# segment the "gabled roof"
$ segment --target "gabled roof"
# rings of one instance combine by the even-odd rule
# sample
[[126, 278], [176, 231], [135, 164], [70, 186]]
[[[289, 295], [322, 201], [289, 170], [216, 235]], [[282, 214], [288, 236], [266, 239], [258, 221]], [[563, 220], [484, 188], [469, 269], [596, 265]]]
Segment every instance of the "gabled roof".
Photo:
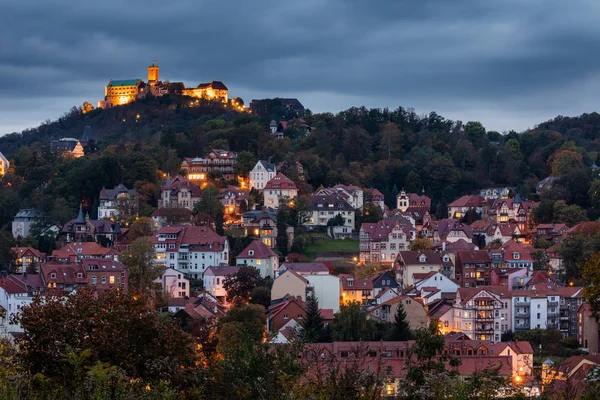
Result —
[[312, 211], [354, 211], [354, 209], [341, 195], [336, 193], [330, 194], [322, 194], [314, 195], [310, 196], [308, 203], [308, 208]]
[[27, 293], [27, 289], [25, 285], [23, 285], [16, 281], [7, 277], [2, 277], [4, 278], [0, 278], [0, 287], [2, 287], [8, 294]]
[[342, 290], [346, 291], [351, 290], [373, 290], [373, 283], [371, 279], [358, 279], [350, 275], [339, 275], [340, 281], [342, 286]]
[[485, 199], [480, 196], [470, 196], [466, 195], [468, 196], [463, 196], [449, 204], [448, 207], [475, 208], [482, 207], [483, 203]]
[[489, 253], [485, 250], [457, 250], [457, 257], [463, 264], [468, 263], [490, 263], [491, 259]]
[[14, 247], [10, 249], [16, 254], [16, 256], [19, 258], [29, 255], [29, 254], [40, 259], [44, 259], [46, 256], [46, 254], [32, 247]]
[[[439, 264], [440, 266], [443, 262], [442, 258], [442, 254], [432, 250], [421, 250], [417, 251], [399, 251], [398, 256], [402, 262], [407, 265], [413, 265], [417, 264], [430, 265]], [[420, 261], [421, 257], [425, 257], [423, 262]]]
[[286, 262], [280, 265], [280, 270], [284, 269], [293, 271], [300, 274], [308, 274], [321, 273], [325, 272], [329, 275], [329, 270], [324, 264], [319, 262], [301, 263], [290, 263]]
[[210, 271], [216, 276], [224, 276], [233, 275], [239, 271], [242, 267], [236, 266], [212, 266], [208, 268], [207, 268], [205, 272], [205, 274], [209, 271]]
[[119, 253], [116, 250], [100, 246], [97, 242], [71, 242], [66, 244], [60, 249], [53, 251], [52, 256], [56, 259], [67, 259], [71, 256], [105, 256], [117, 254]]
[[206, 88], [210, 88], [220, 90], [228, 90], [228, 88], [220, 81], [213, 81], [209, 83], [201, 83], [196, 87], [201, 89]]
[[128, 195], [131, 198], [138, 196], [138, 192], [132, 189], [128, 189], [124, 184], [119, 184], [112, 189], [107, 189], [103, 187], [99, 195], [99, 200], [112, 200], [116, 199], [118, 195], [123, 193]]
[[283, 173], [279, 172], [270, 180], [266, 184], [264, 188], [265, 190], [274, 189], [298, 190], [294, 182], [286, 176]]
[[275, 164], [269, 162], [265, 160], [260, 160], [256, 163], [259, 164], [260, 164], [265, 171], [270, 172], [275, 172], [276, 170]]
[[[250, 258], [257, 259], [267, 259], [271, 257], [277, 257], [277, 254], [273, 252], [273, 250], [266, 245], [260, 240], [253, 240], [235, 259], [246, 259]], [[254, 253], [250, 254], [251, 250]]]
[[382, 239], [387, 240], [389, 235], [396, 227], [400, 229], [408, 236], [416, 229], [409, 220], [401, 216], [400, 216], [389, 219], [385, 219], [378, 222], [370, 223], [362, 223], [361, 226], [360, 231], [368, 234], [371, 240]]

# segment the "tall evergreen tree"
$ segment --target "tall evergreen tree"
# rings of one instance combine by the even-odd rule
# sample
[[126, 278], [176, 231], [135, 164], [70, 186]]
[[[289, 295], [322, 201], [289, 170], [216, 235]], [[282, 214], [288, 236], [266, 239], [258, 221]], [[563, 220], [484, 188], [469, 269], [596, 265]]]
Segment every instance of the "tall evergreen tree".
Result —
[[306, 343], [315, 343], [322, 342], [325, 338], [326, 334], [324, 326], [324, 322], [322, 316], [321, 316], [317, 298], [313, 295], [308, 298], [306, 314], [303, 325], [303, 338]]
[[287, 254], [288, 250], [288, 242], [286, 216], [286, 214], [282, 207], [279, 211], [277, 215], [277, 235], [276, 240], [277, 250], [283, 255]]
[[402, 301], [398, 302], [398, 306], [394, 322], [388, 334], [386, 339], [392, 341], [405, 341], [411, 339], [412, 333], [411, 335], [410, 326], [406, 318], [406, 313], [403, 306]]

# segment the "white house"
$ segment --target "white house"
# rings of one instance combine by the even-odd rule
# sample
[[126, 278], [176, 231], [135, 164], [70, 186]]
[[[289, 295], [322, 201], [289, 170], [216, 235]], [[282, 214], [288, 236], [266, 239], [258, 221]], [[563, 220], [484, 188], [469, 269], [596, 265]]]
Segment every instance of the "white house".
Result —
[[4, 315], [0, 320], [0, 337], [6, 338], [9, 334], [14, 333], [23, 332], [22, 327], [18, 324], [13, 324], [11, 321], [12, 317], [20, 312], [23, 307], [31, 304], [34, 297], [39, 293], [39, 289], [44, 286], [41, 275], [23, 274], [19, 275], [11, 275], [0, 277], [0, 306]]
[[229, 263], [229, 243], [227, 237], [219, 235], [208, 226], [168, 226], [160, 229], [150, 238], [156, 253], [156, 262], [168, 268], [172, 268], [183, 273], [188, 279], [201, 279], [207, 268]]
[[279, 267], [279, 257], [272, 249], [259, 240], [255, 240], [247, 246], [236, 258], [236, 266], [251, 266], [257, 269], [263, 278], [266, 277], [274, 278]]
[[185, 278], [183, 273], [172, 268], [166, 268], [163, 272], [160, 277], [153, 282], [161, 284], [164, 293], [168, 295], [170, 299], [171, 298], [185, 298], [189, 297], [190, 291], [189, 293], [190, 285], [189, 280]]
[[227, 291], [223, 287], [223, 282], [227, 277], [236, 273], [240, 267], [226, 266], [222, 266], [218, 267], [211, 267], [206, 270], [203, 277], [204, 290], [223, 304], [227, 304], [226, 295], [227, 297]]
[[119, 183], [115, 188], [111, 189], [102, 188], [99, 195], [98, 219], [106, 219], [124, 217], [128, 217], [133, 215], [137, 215], [139, 206], [138, 199], [139, 195], [137, 191], [132, 189], [128, 189], [125, 185]]
[[340, 234], [347, 234], [342, 228], [353, 231], [355, 223], [355, 209], [341, 196], [337, 194], [322, 194], [311, 196], [308, 203], [308, 209], [310, 212], [302, 223], [303, 226], [312, 229], [319, 227], [323, 227], [327, 226], [328, 222], [334, 218], [338, 217], [342, 223], [338, 228], [335, 233]]
[[258, 190], [263, 190], [268, 182], [275, 177], [276, 173], [276, 166], [264, 160], [259, 160], [252, 170], [250, 171], [249, 175], [250, 185], [249, 183], [250, 188], [254, 188]]
[[455, 282], [449, 278], [438, 271], [432, 271], [424, 274], [420, 273], [413, 273], [413, 281], [415, 288], [419, 290], [425, 287], [434, 287], [442, 293], [456, 293], [460, 286]]
[[12, 224], [12, 233], [14, 238], [22, 237], [23, 239], [29, 235], [31, 227], [34, 223], [38, 221], [39, 215], [35, 209], [22, 209], [14, 216]]
[[298, 190], [294, 182], [282, 173], [277, 173], [273, 178], [266, 183], [263, 190], [265, 207], [272, 208], [278, 208], [280, 198], [285, 197], [291, 199], [297, 198]]
[[526, 330], [538, 328], [545, 329], [552, 327], [559, 328], [560, 306], [560, 295], [552, 289], [542, 289], [540, 290], [516, 290], [512, 292], [512, 308], [513, 324], [514, 330]]

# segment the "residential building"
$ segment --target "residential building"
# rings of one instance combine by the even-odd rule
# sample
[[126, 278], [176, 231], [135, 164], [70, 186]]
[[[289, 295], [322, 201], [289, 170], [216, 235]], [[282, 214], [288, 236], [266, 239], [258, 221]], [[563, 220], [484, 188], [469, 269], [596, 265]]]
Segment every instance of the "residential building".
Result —
[[377, 189], [376, 188], [372, 188], [370, 189], [371, 195], [371, 203], [378, 205], [382, 211], [385, 211], [385, 198], [384, 194]]
[[216, 171], [220, 173], [224, 181], [233, 181], [237, 179], [234, 168], [236, 164], [238, 153], [221, 149], [212, 149], [202, 157], [190, 158], [184, 158], [180, 167], [187, 172], [187, 179], [192, 182], [197, 183], [203, 183], [208, 181], [210, 173]]
[[536, 193], [537, 195], [541, 195], [543, 190], [550, 190], [554, 182], [557, 178], [558, 177], [554, 177], [550, 176], [541, 180], [536, 186]]
[[337, 217], [342, 224], [337, 227], [352, 231], [355, 224], [355, 209], [341, 196], [337, 194], [321, 194], [319, 195], [312, 195], [309, 199], [307, 206], [310, 213], [302, 223], [303, 226], [312, 230], [321, 227], [326, 227], [329, 221]]
[[395, 278], [395, 274], [391, 271], [383, 271], [385, 272], [380, 272], [376, 274], [370, 278], [373, 288], [373, 296], [376, 297], [380, 294], [379, 293], [388, 289], [395, 289], [393, 290], [400, 288]]
[[221, 190], [219, 195], [219, 199], [224, 208], [224, 212], [229, 215], [239, 213], [241, 210], [241, 205], [243, 201], [245, 205], [244, 210], [247, 210], [249, 191], [248, 189], [243, 189], [234, 186], [230, 186], [225, 189]]
[[412, 331], [422, 328], [427, 328], [429, 321], [426, 309], [421, 299], [416, 299], [405, 295], [401, 295], [374, 306], [368, 309], [369, 317], [376, 320], [390, 323], [394, 323], [396, 314], [400, 304], [401, 304], [406, 314], [406, 319]]
[[189, 298], [190, 294], [190, 284], [189, 280], [185, 278], [183, 273], [172, 268], [166, 268], [154, 282], [160, 284], [162, 289], [163, 293], [167, 295], [168, 299], [177, 298]]
[[542, 365], [542, 385], [544, 392], [567, 393], [570, 398], [575, 399], [581, 398], [587, 386], [588, 382], [596, 380], [598, 370], [600, 367], [600, 355], [595, 354], [582, 355], [572, 356], [555, 365], [549, 358]]
[[533, 358], [534, 352], [530, 343], [526, 341], [516, 341], [512, 342], [502, 342], [494, 344], [493, 349], [494, 353], [500, 356], [510, 356], [512, 359], [512, 373], [513, 377], [524, 377], [533, 375]]
[[6, 157], [0, 152], [0, 177], [4, 176], [8, 171], [10, 167], [10, 163]]
[[292, 270], [300, 274], [305, 275], [329, 275], [331, 271], [324, 264], [320, 262], [296, 263], [286, 262], [281, 264], [278, 271], [278, 275], [287, 270]]
[[13, 219], [12, 224], [12, 233], [14, 238], [24, 238], [30, 235], [31, 226], [35, 223], [39, 221], [40, 217], [38, 213], [35, 209], [31, 208], [29, 209], [22, 209], [17, 213]]
[[[457, 283], [439, 271], [430, 271], [432, 272], [420, 273], [413, 273], [413, 280], [414, 288], [418, 290], [422, 288], [430, 288], [432, 287], [437, 289], [441, 292], [442, 296], [447, 295], [454, 295], [460, 287]], [[441, 263], [444, 263], [443, 258]]]
[[[528, 275], [530, 273], [529, 269], [523, 268], [506, 268], [502, 266], [493, 267], [490, 272], [490, 278], [492, 286], [506, 286], [509, 291], [518, 289], [523, 287], [524, 280]], [[491, 253], [492, 257], [492, 262], [494, 263], [493, 253]]]
[[102, 258], [106, 258], [114, 261], [118, 261], [119, 252], [112, 248], [103, 247], [95, 242], [70, 242], [65, 244], [62, 248], [53, 251], [52, 256], [52, 260], [64, 263], [69, 263], [73, 264], [81, 262], [84, 259], [95, 258], [93, 259]]
[[290, 200], [296, 198], [298, 194], [298, 190], [294, 182], [283, 174], [279, 172], [270, 180], [265, 185], [263, 191], [265, 207], [277, 209], [279, 206], [279, 202], [281, 198], [286, 198]]
[[[415, 285], [415, 274], [427, 274], [433, 272], [438, 272], [447, 277], [451, 277], [453, 267], [449, 255], [436, 252], [432, 250], [423, 250], [421, 251], [399, 251], [398, 256], [396, 275], [400, 287], [406, 288]], [[423, 275], [419, 275], [418, 278], [423, 278]]]
[[599, 336], [600, 328], [597, 319], [588, 303], [582, 303], [577, 312], [578, 324], [577, 338], [580, 346], [585, 349], [591, 354], [597, 354], [599, 350]]
[[29, 272], [30, 268], [33, 269], [38, 270], [40, 264], [44, 263], [46, 260], [46, 253], [41, 252], [36, 249], [32, 247], [15, 247], [11, 248], [16, 257], [15, 263], [17, 267], [17, 272], [22, 273]]
[[557, 287], [554, 289], [560, 296], [560, 305], [559, 328], [562, 334], [566, 337], [577, 337], [578, 333], [578, 312], [579, 308], [583, 303], [583, 287], [565, 286], [567, 287]]
[[482, 247], [496, 240], [500, 240], [503, 244], [514, 238], [521, 236], [521, 232], [516, 223], [498, 223], [490, 219], [486, 220], [477, 220], [469, 226], [472, 228], [474, 239], [479, 238], [475, 241]]
[[445, 334], [456, 331], [455, 329], [454, 316], [453, 299], [448, 299], [443, 298], [426, 303], [427, 315], [430, 321], [437, 321], [438, 327], [441, 334]]
[[359, 187], [352, 185], [348, 185], [338, 184], [334, 186], [329, 188], [324, 188], [317, 191], [314, 195], [321, 196], [327, 196], [336, 195], [345, 201], [354, 209], [362, 209], [364, 202], [364, 191]]
[[[313, 268], [306, 264], [304, 266], [297, 268], [298, 264], [293, 264], [282, 264], [279, 269], [279, 274], [273, 283], [271, 294], [272, 301], [283, 298], [285, 295], [298, 296], [304, 301], [311, 295], [317, 297], [320, 309], [331, 309], [335, 312], [339, 311], [341, 295], [339, 276], [330, 275], [316, 266]], [[288, 268], [293, 265], [295, 268]]]
[[276, 248], [276, 241], [278, 233], [277, 230], [277, 214], [271, 210], [252, 210], [243, 214], [242, 219], [245, 237], [251, 236], [260, 239], [265, 244], [271, 248]]
[[228, 277], [238, 272], [241, 267], [225, 266], [217, 266], [213, 267], [211, 266], [205, 270], [202, 278], [204, 290], [214, 297], [223, 304], [228, 304], [226, 297], [227, 297], [227, 292], [223, 286], [224, 280]]
[[484, 198], [488, 200], [504, 199], [508, 199], [511, 193], [515, 191], [515, 187], [488, 187], [490, 188], [481, 189], [479, 195]]
[[84, 156], [84, 149], [79, 140], [74, 138], [62, 138], [57, 140], [53, 139], [51, 141], [51, 148], [55, 151], [59, 153], [64, 157], [77, 158]]
[[80, 205], [79, 213], [76, 219], [71, 220], [64, 224], [61, 233], [65, 235], [67, 242], [86, 242], [92, 240], [97, 242], [100, 241], [107, 241], [113, 244], [117, 243], [122, 233], [123, 233], [118, 221], [114, 222], [107, 220], [93, 220], [89, 218], [89, 214], [84, 215], [82, 206]]
[[462, 332], [472, 339], [487, 340], [495, 342], [500, 342], [501, 330], [501, 320], [500, 311], [503, 306], [500, 296], [493, 288], [481, 288], [460, 288], [457, 292], [454, 304], [454, 320], [455, 324], [454, 328]]
[[13, 321], [14, 316], [20, 313], [22, 308], [31, 304], [35, 296], [41, 293], [45, 285], [41, 279], [41, 275], [33, 274], [23, 274], [7, 275], [4, 271], [0, 278], [0, 317], [0, 337], [6, 339], [12, 334], [23, 332], [23, 329], [18, 322]]
[[414, 225], [407, 219], [403, 217], [397, 217], [395, 218], [382, 220], [376, 223], [363, 223], [359, 231], [360, 245], [359, 262], [369, 264], [373, 263], [393, 266], [399, 252], [407, 250], [411, 241], [416, 237], [416, 231]]
[[132, 189], [128, 189], [125, 185], [119, 183], [115, 188], [111, 189], [102, 188], [99, 195], [98, 219], [117, 219], [117, 220], [133, 216], [137, 216], [139, 207], [139, 195], [137, 191]]
[[516, 224], [523, 235], [529, 232], [529, 227], [532, 221], [532, 215], [533, 211], [539, 204], [539, 203], [528, 201], [523, 201], [519, 193], [512, 199], [499, 199], [485, 202], [483, 216], [487, 216], [491, 219], [499, 223], [508, 223], [508, 222]]
[[534, 227], [532, 234], [532, 243], [534, 243], [539, 239], [543, 239], [549, 242], [553, 243], [557, 243], [562, 241], [567, 236], [567, 232], [569, 229], [568, 225], [561, 223], [557, 224], [551, 223], [553, 224], [540, 224]]
[[422, 235], [428, 237], [424, 232], [429, 233], [431, 238], [434, 243], [441, 242], [455, 242], [462, 239], [467, 242], [472, 242], [473, 236], [473, 229], [468, 225], [462, 223], [454, 219], [444, 219], [437, 221], [430, 221], [430, 223], [423, 226]]
[[278, 331], [292, 320], [296, 321], [300, 325], [303, 323], [306, 316], [307, 308], [306, 302], [302, 300], [300, 296], [287, 296], [274, 303], [268, 308], [267, 323], [267, 332], [271, 332]]
[[455, 274], [461, 286], [465, 288], [480, 286], [484, 285], [487, 286], [491, 284], [491, 276], [490, 274], [492, 263], [489, 253], [485, 250], [459, 250], [456, 254]]
[[255, 268], [261, 273], [259, 274], [264, 278], [268, 277], [274, 280], [279, 267], [279, 257], [272, 249], [259, 240], [253, 240], [236, 258], [236, 266], [250, 266]]
[[565, 272], [564, 265], [564, 260], [561, 251], [561, 243], [552, 246], [546, 249], [546, 254], [548, 258], [548, 262], [551, 273], [558, 276], [563, 276]]
[[351, 275], [341, 274], [339, 278], [342, 296], [340, 302], [346, 304], [354, 302], [358, 302], [363, 306], [369, 306], [373, 301], [373, 283], [370, 278], [362, 279], [358, 279]]
[[172, 208], [173, 207], [183, 207], [192, 211], [196, 203], [198, 203], [202, 195], [202, 192], [199, 185], [182, 176], [178, 175], [172, 179], [167, 174], [166, 182], [161, 188], [160, 198], [158, 201], [158, 207]]
[[513, 315], [513, 324], [514, 330], [526, 330], [538, 328], [542, 329], [553, 328], [559, 329], [560, 303], [560, 295], [554, 289], [540, 289], [536, 290], [516, 290], [511, 292]]
[[[124, 291], [128, 290], [128, 269], [121, 263], [108, 258], [86, 258], [81, 261], [81, 266], [84, 272], [84, 276], [86, 284], [98, 291], [117, 288]], [[44, 278], [47, 283], [60, 282], [60, 277], [52, 277], [53, 269], [50, 268], [45, 270]]]
[[218, 235], [210, 228], [206, 226], [168, 226], [160, 229], [150, 238], [156, 252], [156, 262], [166, 267], [175, 269], [183, 273], [188, 279], [201, 279], [207, 268], [214, 267], [229, 263], [229, 243], [227, 237]]
[[403, 188], [396, 198], [396, 206], [400, 211], [404, 213], [410, 208], [415, 208], [421, 210], [422, 213], [429, 212], [431, 211], [431, 199], [425, 195], [424, 190], [421, 195], [414, 193], [406, 193]]
[[448, 205], [448, 218], [452, 218], [461, 219], [469, 210], [474, 209], [480, 217], [483, 215], [483, 208], [485, 199], [480, 196], [471, 196], [463, 196], [456, 200], [452, 202]]
[[264, 160], [259, 160], [249, 174], [250, 182], [249, 188], [254, 188], [258, 190], [263, 190], [267, 183], [276, 176], [277, 170], [275, 164], [270, 163]]

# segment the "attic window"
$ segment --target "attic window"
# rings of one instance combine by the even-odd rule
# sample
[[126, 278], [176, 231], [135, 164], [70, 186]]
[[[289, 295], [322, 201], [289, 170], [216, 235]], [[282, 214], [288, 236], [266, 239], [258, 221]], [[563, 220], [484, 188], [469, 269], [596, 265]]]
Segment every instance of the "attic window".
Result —
[[254, 250], [249, 250], [249, 255], [252, 256], [254, 255]]
[[77, 278], [82, 278], [83, 277], [82, 273], [78, 273], [77, 276]]
[[56, 278], [56, 273], [51, 273], [50, 276], [53, 280], [54, 279]]

